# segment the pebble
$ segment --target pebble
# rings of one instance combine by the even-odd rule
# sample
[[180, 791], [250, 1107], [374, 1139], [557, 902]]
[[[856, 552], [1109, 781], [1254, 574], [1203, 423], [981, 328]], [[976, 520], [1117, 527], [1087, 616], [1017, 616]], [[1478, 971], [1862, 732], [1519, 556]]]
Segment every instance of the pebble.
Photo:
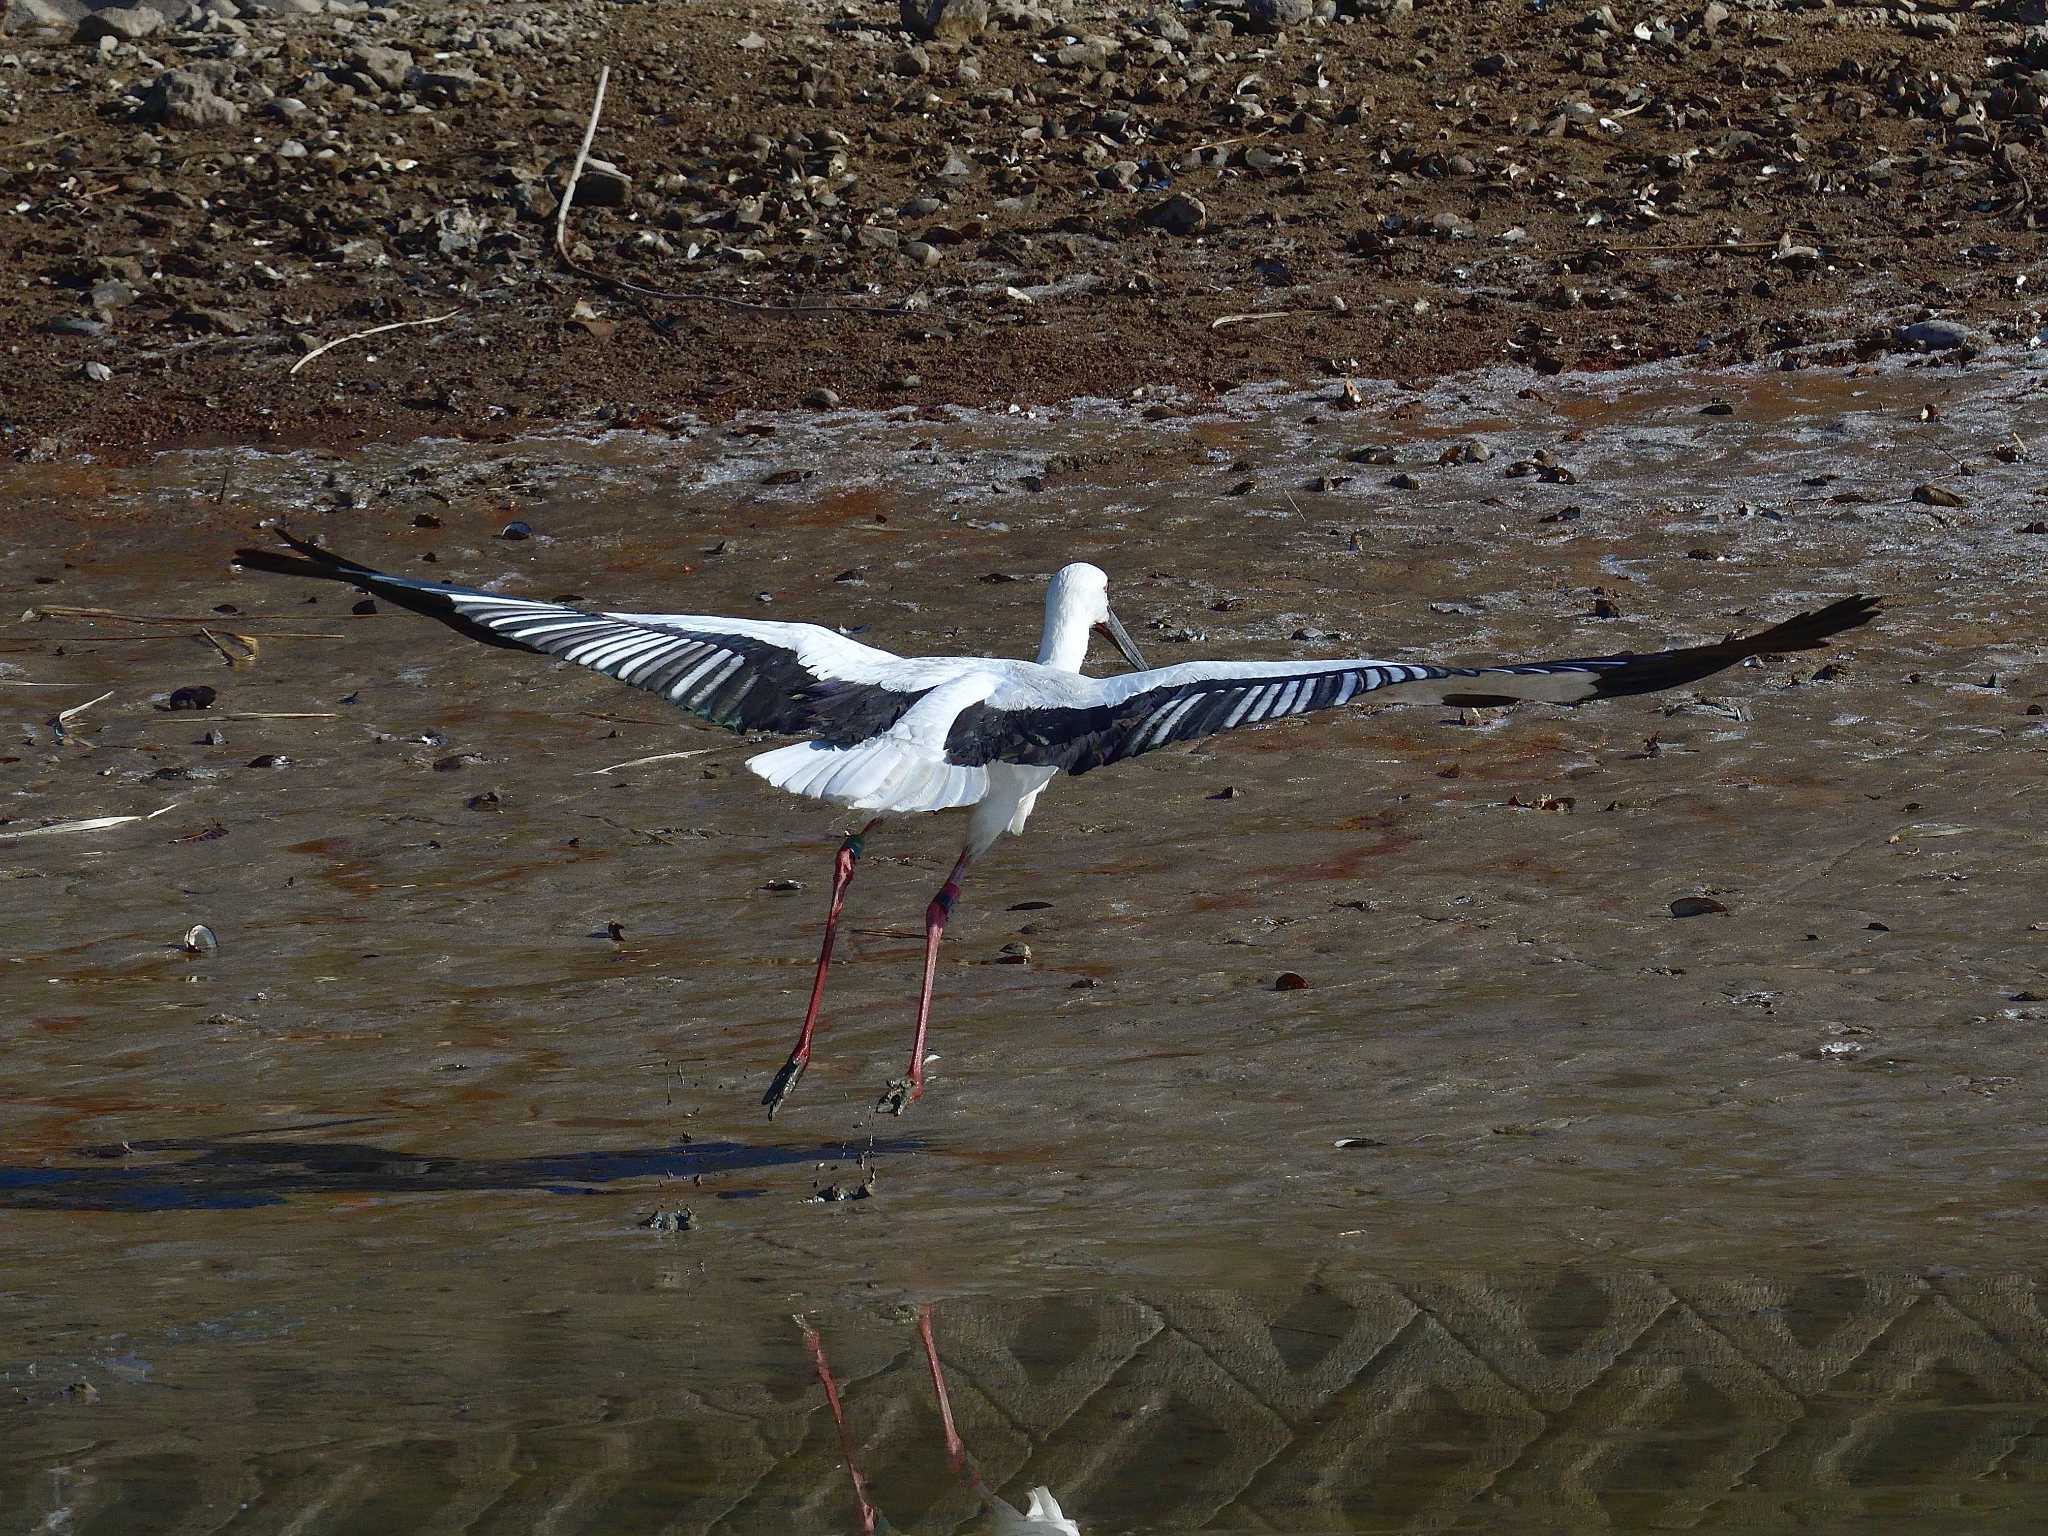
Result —
[[159, 75], [144, 95], [139, 114], [142, 121], [177, 127], [198, 128], [229, 126], [239, 121], [241, 108], [216, 93], [213, 81], [193, 70], [168, 70]]
[[153, 35], [163, 28], [167, 19], [161, 10], [145, 5], [136, 5], [95, 11], [84, 16], [79, 22], [75, 37], [77, 42], [92, 43], [105, 39], [126, 43], [134, 43]]
[[992, 9], [989, 0], [899, 0], [899, 16], [905, 30], [920, 38], [958, 43], [972, 42], [987, 31], [991, 23]]
[[1925, 320], [1901, 327], [1897, 333], [1897, 342], [1902, 347], [1929, 352], [1947, 351], [1970, 346], [1972, 341], [1969, 331], [1963, 326], [1954, 322], [1939, 320]]
[[1176, 193], [1147, 209], [1143, 216], [1145, 222], [1175, 235], [1186, 236], [1200, 231], [1207, 224], [1207, 209], [1201, 201], [1186, 193]]
[[414, 66], [413, 55], [400, 48], [370, 45], [354, 49], [346, 56], [347, 67], [365, 76], [386, 91], [395, 91], [405, 84]]
[[1249, 0], [1249, 15], [1256, 26], [1269, 30], [1278, 30], [1306, 25], [1315, 15], [1314, 0]]

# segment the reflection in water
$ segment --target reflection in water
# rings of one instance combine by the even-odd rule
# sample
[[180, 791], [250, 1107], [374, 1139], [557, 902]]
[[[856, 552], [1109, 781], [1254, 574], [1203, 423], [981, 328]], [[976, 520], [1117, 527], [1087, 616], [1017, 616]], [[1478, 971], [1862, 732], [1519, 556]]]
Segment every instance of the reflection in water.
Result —
[[[918, 1309], [917, 1332], [939, 1411], [949, 1466], [961, 1477], [991, 1518], [991, 1529], [999, 1536], [1081, 1536], [1078, 1524], [1066, 1518], [1054, 1494], [1042, 1484], [1028, 1489], [1026, 1508], [1021, 1511], [990, 1489], [963, 1444], [956, 1426], [932, 1330], [930, 1306]], [[864, 1533], [868, 1536], [889, 1527], [871, 1498], [821, 1338], [801, 1317], [795, 1319], [801, 1328], [838, 1435]]]
[[233, 1137], [139, 1140], [86, 1149], [85, 1155], [104, 1160], [104, 1166], [0, 1166], [0, 1209], [95, 1211], [233, 1210], [281, 1204], [288, 1196], [318, 1193], [394, 1194], [481, 1190], [527, 1190], [568, 1195], [618, 1180], [655, 1176], [684, 1177], [828, 1161], [850, 1161], [865, 1154], [912, 1150], [921, 1145], [915, 1138], [853, 1144], [755, 1146], [731, 1141], [708, 1141], [653, 1148], [570, 1152], [511, 1158], [473, 1159], [402, 1152], [360, 1142], [268, 1142]]
[[[845, 1531], [853, 1525], [921, 1531], [1148, 1532], [1550, 1533], [1599, 1530], [2015, 1532], [2048, 1528], [2048, 1328], [2035, 1276], [1679, 1279], [1651, 1272], [1326, 1276], [1288, 1291], [1109, 1292], [941, 1301], [915, 1318], [835, 1310], [793, 1336], [787, 1312], [726, 1301], [690, 1332], [675, 1291], [503, 1316], [488, 1308], [438, 1316], [415, 1334], [397, 1310], [378, 1323], [387, 1355], [320, 1310], [238, 1324], [231, 1332], [119, 1339], [90, 1402], [0, 1357], [0, 1385], [34, 1407], [0, 1443], [0, 1529], [133, 1531], [141, 1507], [163, 1531], [724, 1533]], [[681, 1292], [699, 1285], [710, 1246], [682, 1244]]]

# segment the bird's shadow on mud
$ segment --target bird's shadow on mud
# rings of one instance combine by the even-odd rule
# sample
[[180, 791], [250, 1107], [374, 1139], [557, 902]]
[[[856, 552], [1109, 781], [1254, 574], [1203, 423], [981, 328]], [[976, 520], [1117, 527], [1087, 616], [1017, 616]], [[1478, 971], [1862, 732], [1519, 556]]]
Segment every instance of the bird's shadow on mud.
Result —
[[77, 1153], [90, 1163], [34, 1166], [0, 1164], [0, 1210], [105, 1212], [226, 1211], [277, 1205], [300, 1195], [390, 1195], [468, 1191], [523, 1191], [562, 1195], [591, 1194], [596, 1187], [624, 1180], [743, 1172], [816, 1162], [850, 1162], [864, 1156], [922, 1150], [919, 1138], [795, 1145], [754, 1145], [728, 1140], [681, 1143], [651, 1148], [543, 1153], [525, 1157], [476, 1159], [398, 1151], [365, 1142], [258, 1140], [251, 1136], [134, 1141], [82, 1148]]

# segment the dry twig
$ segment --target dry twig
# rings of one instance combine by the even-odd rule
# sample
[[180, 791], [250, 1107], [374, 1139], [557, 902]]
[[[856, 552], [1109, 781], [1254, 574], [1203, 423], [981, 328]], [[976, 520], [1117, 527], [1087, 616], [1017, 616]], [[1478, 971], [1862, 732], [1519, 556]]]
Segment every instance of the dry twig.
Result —
[[461, 307], [441, 314], [420, 319], [389, 323], [335, 338], [312, 349], [297, 360], [288, 371], [287, 377], [297, 374], [305, 365], [326, 352], [347, 342], [401, 329], [438, 324], [450, 319], [463, 312]]

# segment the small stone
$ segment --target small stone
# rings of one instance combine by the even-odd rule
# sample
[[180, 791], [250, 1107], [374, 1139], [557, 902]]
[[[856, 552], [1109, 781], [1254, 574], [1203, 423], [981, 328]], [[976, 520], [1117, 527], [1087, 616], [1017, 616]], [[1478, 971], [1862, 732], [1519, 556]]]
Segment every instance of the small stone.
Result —
[[1308, 981], [1301, 973], [1286, 971], [1277, 975], [1272, 988], [1277, 991], [1289, 991], [1306, 989], [1309, 985]]
[[905, 30], [920, 38], [960, 43], [973, 41], [987, 31], [991, 18], [990, 0], [899, 0], [899, 16]]
[[347, 67], [365, 76], [387, 91], [395, 91], [405, 83], [414, 66], [412, 55], [401, 48], [378, 46], [362, 46], [351, 51], [346, 59]]
[[1685, 918], [1703, 915], [1728, 912], [1729, 908], [1713, 898], [1704, 896], [1687, 896], [1670, 902], [1670, 911], [1673, 918]]
[[113, 370], [107, 365], [97, 361], [88, 361], [81, 366], [81, 373], [86, 379], [95, 383], [107, 383], [113, 378]]
[[483, 84], [482, 77], [473, 69], [443, 64], [431, 70], [412, 69], [406, 77], [406, 85], [418, 95], [432, 99], [461, 100], [475, 94]]
[[[595, 208], [617, 208], [627, 205], [632, 189], [632, 178], [610, 162], [590, 157], [586, 162], [576, 184], [575, 200], [577, 205]], [[563, 176], [574, 165], [572, 160], [563, 165]]]
[[921, 240], [913, 240], [902, 247], [902, 254], [915, 264], [926, 269], [937, 266], [941, 259], [941, 254], [937, 247], [929, 242]]
[[196, 332], [207, 332], [228, 336], [242, 336], [254, 329], [256, 322], [248, 316], [236, 311], [214, 308], [194, 308], [179, 311], [171, 317], [173, 322]]
[[1056, 51], [1055, 59], [1061, 66], [1072, 69], [1102, 70], [1107, 68], [1109, 54], [1107, 46], [1098, 40], [1069, 44]]
[[1963, 326], [1954, 322], [1941, 320], [1927, 320], [1900, 327], [1896, 339], [1900, 346], [1928, 352], [1947, 351], [1971, 345], [1970, 334]]
[[170, 70], [160, 74], [144, 94], [139, 114], [142, 120], [177, 127], [201, 128], [233, 125], [240, 117], [240, 109], [233, 103], [219, 96], [211, 80], [193, 70]]
[[216, 690], [206, 684], [177, 688], [169, 697], [167, 708], [172, 711], [191, 710], [204, 710], [210, 708], [218, 697]]
[[1185, 193], [1176, 193], [1146, 210], [1143, 216], [1145, 222], [1175, 235], [1186, 236], [1197, 232], [1206, 226], [1207, 219], [1206, 208], [1199, 200]]
[[166, 17], [160, 11], [144, 4], [113, 9], [99, 10], [85, 16], [79, 22], [74, 41], [91, 44], [107, 37], [117, 42], [133, 43], [154, 34], [164, 26]]
[[1954, 509], [1967, 507], [1970, 503], [1961, 494], [1935, 484], [1924, 484], [1914, 488], [1911, 494], [1912, 500], [1923, 505]]
[[510, 541], [523, 541], [533, 538], [533, 530], [529, 524], [524, 521], [515, 520], [506, 524], [500, 531], [499, 538]]
[[1250, 0], [1249, 15], [1259, 29], [1274, 31], [1306, 25], [1314, 15], [1314, 0]]
[[821, 386], [808, 391], [801, 402], [808, 408], [829, 410], [837, 408], [841, 403], [841, 398], [838, 393], [828, 387]]

